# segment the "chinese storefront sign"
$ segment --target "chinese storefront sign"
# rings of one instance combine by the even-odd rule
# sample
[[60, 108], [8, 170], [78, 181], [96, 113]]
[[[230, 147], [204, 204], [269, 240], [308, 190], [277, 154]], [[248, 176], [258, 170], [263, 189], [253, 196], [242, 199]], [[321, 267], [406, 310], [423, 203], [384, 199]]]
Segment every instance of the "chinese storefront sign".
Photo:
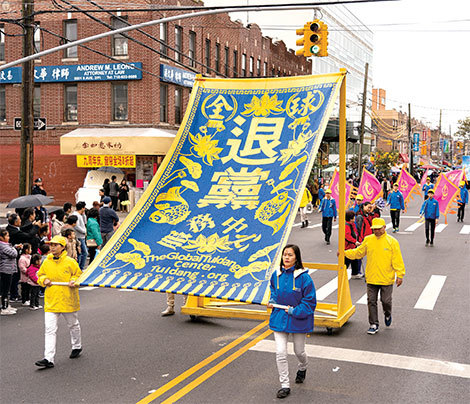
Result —
[[96, 167], [106, 167], [129, 168], [136, 168], [136, 155], [77, 155], [77, 167], [91, 168]]

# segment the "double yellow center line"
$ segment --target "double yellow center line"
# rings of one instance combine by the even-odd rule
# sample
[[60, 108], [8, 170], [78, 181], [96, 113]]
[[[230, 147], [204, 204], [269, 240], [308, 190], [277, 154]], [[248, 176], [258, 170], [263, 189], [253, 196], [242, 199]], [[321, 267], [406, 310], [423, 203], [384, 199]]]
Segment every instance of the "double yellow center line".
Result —
[[[138, 402], [137, 404], [146, 404], [153, 401], [198, 371], [243, 342], [264, 328], [268, 326], [268, 321], [264, 321], [246, 333], [230, 343], [226, 346], [184, 372], [149, 395]], [[174, 403], [230, 363], [239, 357], [253, 346], [270, 335], [272, 331], [268, 329], [261, 334], [240, 348], [229, 356], [209, 369], [190, 383], [179, 390], [167, 399], [161, 402], [164, 404]]]

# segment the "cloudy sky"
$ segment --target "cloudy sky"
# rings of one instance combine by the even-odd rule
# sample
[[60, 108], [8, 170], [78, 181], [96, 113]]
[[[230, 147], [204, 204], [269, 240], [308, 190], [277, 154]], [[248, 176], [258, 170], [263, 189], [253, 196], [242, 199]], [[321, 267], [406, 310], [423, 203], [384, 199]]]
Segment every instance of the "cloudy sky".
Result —
[[[400, 1], [379, 2], [351, 5], [347, 6], [358, 18], [374, 32], [373, 86], [387, 89], [387, 107], [406, 110], [410, 102], [413, 116], [437, 126], [439, 121], [439, 110], [442, 109], [442, 128], [445, 132], [457, 130], [457, 120], [470, 115], [470, 20], [470, 0], [398, 0]], [[259, 24], [266, 35], [284, 40], [289, 48], [295, 49], [295, 27], [303, 25], [310, 16], [308, 11], [249, 12], [248, 16], [249, 22]], [[205, 5], [278, 4], [289, 3], [285, 0], [205, 0]], [[232, 14], [232, 19], [240, 19], [246, 23], [247, 12]], [[272, 30], [272, 26], [278, 26], [280, 30]], [[304, 2], [301, 0], [291, 0], [291, 2]], [[263, 26], [271, 28], [263, 30]]]

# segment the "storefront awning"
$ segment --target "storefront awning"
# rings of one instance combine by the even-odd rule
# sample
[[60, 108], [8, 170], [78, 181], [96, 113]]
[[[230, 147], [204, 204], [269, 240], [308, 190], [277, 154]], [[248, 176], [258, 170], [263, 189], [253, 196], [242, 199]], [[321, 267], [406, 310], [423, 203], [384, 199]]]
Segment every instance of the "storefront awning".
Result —
[[60, 151], [62, 155], [165, 155], [169, 150], [177, 132], [176, 130], [169, 130], [157, 128], [79, 128], [60, 137]]

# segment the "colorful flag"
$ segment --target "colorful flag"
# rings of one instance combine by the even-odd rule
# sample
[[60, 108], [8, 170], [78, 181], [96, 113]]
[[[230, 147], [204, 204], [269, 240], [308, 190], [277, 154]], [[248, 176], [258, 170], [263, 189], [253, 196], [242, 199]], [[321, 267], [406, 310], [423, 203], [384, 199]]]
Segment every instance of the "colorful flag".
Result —
[[364, 196], [364, 202], [369, 201], [373, 201], [377, 198], [382, 194], [382, 188], [380, 183], [374, 175], [364, 168], [362, 176], [357, 193]]
[[78, 281], [82, 285], [169, 292], [253, 303], [268, 303], [270, 274], [279, 266], [282, 250], [286, 244], [313, 164], [342, 82], [344, 73], [319, 76], [303, 76], [273, 79], [214, 79], [197, 76], [183, 121], [171, 148], [152, 181], [134, 209]]
[[399, 191], [403, 194], [404, 202], [407, 203], [414, 189], [417, 185], [417, 183], [414, 177], [409, 174], [403, 167], [402, 169], [397, 180]]
[[[332, 192], [332, 196], [335, 200], [336, 202], [336, 206], [339, 206], [339, 173], [337, 169], [335, 169], [332, 179], [330, 183], [330, 188]], [[347, 207], [349, 203], [349, 199], [351, 194], [352, 186], [349, 182], [345, 181], [345, 191], [346, 189], [345, 198], [345, 207]]]
[[444, 173], [444, 174], [448, 180], [458, 187], [460, 182], [463, 179], [464, 171], [460, 169], [459, 170], [455, 170]]
[[470, 181], [470, 155], [464, 155], [466, 156], [462, 156], [462, 167], [465, 173], [465, 178], [468, 180], [466, 181]]
[[428, 176], [429, 169], [426, 169], [426, 170], [421, 179], [420, 184], [420, 189], [422, 189], [422, 188], [426, 182], [426, 180]]
[[441, 174], [438, 179], [438, 180], [434, 189], [434, 198], [438, 201], [439, 205], [439, 210], [441, 214], [446, 215], [451, 207], [451, 203], [459, 190], [458, 186], [454, 185], [446, 176]]

